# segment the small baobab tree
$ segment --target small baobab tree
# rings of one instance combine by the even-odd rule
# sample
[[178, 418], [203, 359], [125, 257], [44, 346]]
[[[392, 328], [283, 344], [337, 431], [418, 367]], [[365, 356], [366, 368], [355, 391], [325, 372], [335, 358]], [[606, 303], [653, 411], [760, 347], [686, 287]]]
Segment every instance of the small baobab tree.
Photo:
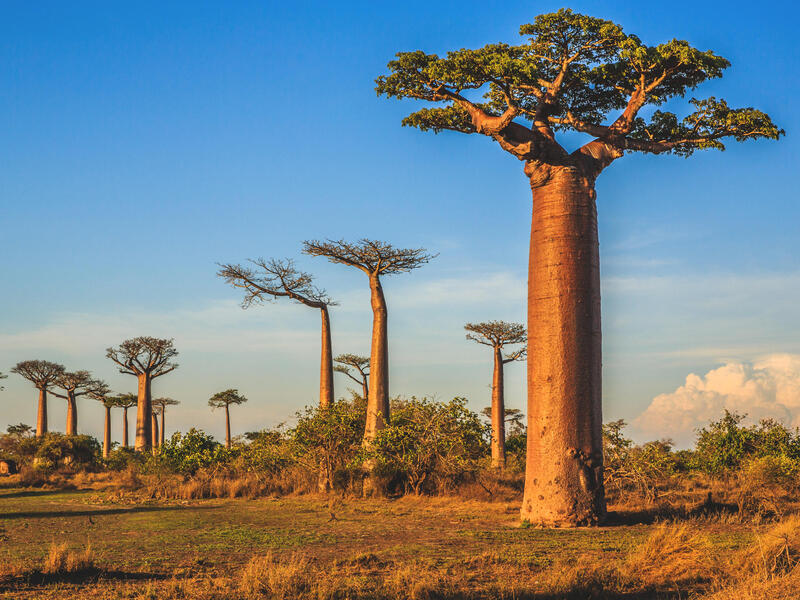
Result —
[[503, 351], [504, 347], [510, 345], [524, 344], [526, 340], [525, 325], [500, 321], [489, 321], [480, 323], [469, 323], [465, 325], [467, 339], [492, 348], [494, 360], [491, 405], [491, 427], [492, 431], [491, 444], [492, 466], [497, 469], [503, 469], [506, 463], [505, 444], [505, 429], [506, 411], [504, 401], [504, 364], [518, 360], [524, 360], [526, 351], [524, 346], [515, 350], [505, 357]]
[[231, 285], [245, 290], [245, 296], [242, 302], [243, 308], [247, 308], [254, 303], [262, 303], [267, 300], [286, 297], [306, 306], [320, 310], [321, 320], [320, 401], [321, 408], [330, 406], [334, 398], [332, 352], [329, 307], [337, 305], [324, 291], [313, 285], [313, 277], [309, 274], [298, 270], [291, 259], [282, 260], [274, 259], [267, 260], [259, 259], [250, 261], [256, 268], [230, 264], [220, 265], [218, 275]]
[[[334, 360], [338, 364], [334, 367], [334, 371], [344, 374], [362, 387], [362, 398], [366, 401], [368, 397], [369, 386], [368, 383], [370, 358], [353, 354], [342, 354], [335, 357]], [[358, 376], [354, 375], [351, 369], [357, 372]]]
[[226, 426], [226, 448], [231, 448], [231, 441], [230, 422], [229, 409], [230, 405], [241, 405], [249, 400], [239, 393], [237, 389], [229, 389], [224, 391], [216, 393], [208, 400], [208, 404], [212, 409], [221, 408], [225, 408]]
[[93, 389], [86, 395], [102, 404], [105, 410], [103, 448], [103, 458], [108, 458], [110, 453], [112, 432], [111, 409], [120, 406], [117, 396], [110, 396], [108, 389]]
[[64, 366], [53, 362], [40, 360], [28, 360], [17, 363], [11, 370], [11, 372], [19, 375], [32, 382], [39, 391], [37, 422], [36, 437], [41, 437], [48, 431], [47, 416], [47, 394], [48, 390], [58, 379], [63, 374], [65, 370]]
[[161, 446], [164, 444], [165, 434], [165, 419], [166, 407], [178, 405], [180, 402], [171, 398], [165, 397], [152, 399], [153, 406], [158, 408], [158, 413], [161, 420], [159, 444], [157, 445]]
[[137, 407], [137, 420], [135, 444], [136, 451], [145, 451], [151, 448], [153, 444], [152, 429], [152, 407], [151, 386], [152, 380], [171, 372], [179, 365], [171, 360], [178, 355], [172, 339], [163, 339], [151, 337], [138, 337], [123, 341], [117, 348], [108, 348], [106, 355], [120, 367], [119, 372], [137, 376], [138, 382]]
[[94, 393], [101, 394], [108, 393], [108, 387], [104, 382], [93, 378], [90, 372], [85, 370], [70, 372], [63, 372], [54, 383], [52, 387], [62, 389], [63, 394], [51, 389], [52, 394], [67, 401], [67, 411], [65, 431], [66, 435], [77, 435], [77, 427], [78, 415], [77, 398]]
[[136, 394], [128, 393], [126, 394], [120, 394], [115, 397], [118, 406], [123, 409], [123, 440], [122, 445], [125, 449], [129, 447], [129, 434], [128, 413], [128, 409], [137, 405], [138, 398]]
[[159, 433], [159, 427], [158, 416], [162, 412], [160, 408], [152, 404], [151, 411], [151, 415], [152, 445], [152, 449], [155, 451], [159, 446], [160, 448], [161, 440]]
[[[519, 34], [527, 38], [522, 44], [492, 43], [481, 48], [452, 50], [445, 57], [420, 51], [400, 52], [388, 65], [388, 73], [376, 79], [377, 94], [441, 104], [411, 113], [401, 123], [427, 131], [486, 135], [522, 164], [532, 192], [532, 220], [529, 255], [528, 296], [528, 437], [522, 519], [538, 524], [575, 526], [601, 522], [606, 515], [602, 445], [600, 282], [595, 181], [615, 161], [632, 152], [687, 155], [701, 149], [724, 149], [723, 140], [778, 139], [783, 133], [762, 110], [730, 107], [723, 98], [690, 99], [691, 111], [685, 118], [657, 108], [673, 98], [681, 98], [706, 80], [720, 78], [730, 62], [710, 51], [700, 51], [681, 39], [650, 46], [612, 22], [562, 9], [520, 26]], [[562, 132], [587, 136], [585, 142], [573, 151], [562, 146]]]
[[371, 293], [371, 305], [373, 312], [373, 318], [366, 421], [364, 441], [368, 445], [389, 420], [388, 328], [387, 317], [387, 307], [382, 286], [381, 276], [409, 272], [429, 262], [435, 255], [428, 254], [425, 249], [408, 249], [394, 248], [390, 243], [367, 239], [362, 239], [354, 243], [343, 241], [304, 241], [303, 253], [313, 256], [322, 256], [332, 262], [358, 268], [368, 276]]

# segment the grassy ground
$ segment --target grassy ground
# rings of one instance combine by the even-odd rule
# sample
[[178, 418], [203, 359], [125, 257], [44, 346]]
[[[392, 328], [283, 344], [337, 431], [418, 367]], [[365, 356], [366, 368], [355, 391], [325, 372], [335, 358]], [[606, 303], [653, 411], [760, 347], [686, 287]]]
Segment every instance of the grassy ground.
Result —
[[[541, 598], [685, 598], [690, 594], [721, 592], [716, 571], [720, 557], [738, 556], [757, 541], [766, 529], [715, 517], [691, 521], [690, 530], [661, 532], [664, 540], [653, 539], [657, 526], [618, 514], [613, 526], [563, 530], [519, 527], [517, 503], [462, 501], [450, 498], [338, 499], [332, 503], [320, 495], [267, 499], [219, 499], [163, 502], [123, 501], [113, 492], [4, 489], [0, 491], [0, 598], [219, 598], [276, 597]], [[42, 573], [42, 566], [54, 543], [82, 553], [88, 545], [94, 566], [71, 574]], [[677, 542], [675, 552], [664, 558], [664, 548]], [[679, 565], [671, 570], [665, 567], [665, 561]]]

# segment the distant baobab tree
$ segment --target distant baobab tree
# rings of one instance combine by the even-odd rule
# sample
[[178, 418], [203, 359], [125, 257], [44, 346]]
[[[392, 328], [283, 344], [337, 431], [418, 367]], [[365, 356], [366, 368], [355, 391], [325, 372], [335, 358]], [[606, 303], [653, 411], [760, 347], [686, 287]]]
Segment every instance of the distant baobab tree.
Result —
[[152, 405], [158, 408], [161, 421], [159, 445], [160, 446], [164, 445], [165, 433], [165, 415], [167, 406], [174, 406], [180, 404], [180, 402], [171, 398], [165, 397], [152, 399]]
[[152, 380], [171, 372], [179, 365], [171, 360], [178, 355], [172, 339], [162, 339], [151, 337], [139, 337], [123, 341], [117, 348], [108, 348], [106, 356], [119, 365], [121, 373], [137, 376], [138, 382], [137, 409], [137, 420], [135, 446], [136, 451], [144, 451], [149, 449], [153, 446], [152, 427], [152, 407], [151, 386]]
[[354, 243], [343, 241], [305, 241], [303, 252], [312, 256], [326, 257], [329, 261], [360, 269], [368, 275], [371, 294], [371, 305], [373, 312], [373, 319], [366, 422], [364, 441], [368, 444], [389, 421], [388, 327], [387, 322], [387, 308], [380, 276], [408, 272], [429, 262], [435, 255], [427, 254], [425, 249], [406, 249], [394, 248], [390, 243], [367, 239], [362, 239]]
[[503, 469], [506, 463], [505, 442], [505, 423], [506, 411], [504, 401], [504, 364], [518, 360], [524, 360], [526, 353], [526, 347], [519, 348], [507, 356], [503, 356], [503, 347], [510, 345], [524, 344], [526, 340], [526, 334], [524, 325], [516, 323], [510, 323], [502, 321], [489, 321], [475, 324], [469, 323], [465, 325], [467, 339], [492, 348], [494, 360], [492, 388], [491, 415], [492, 438], [491, 443], [492, 466], [497, 469]]
[[298, 270], [292, 260], [259, 259], [250, 261], [257, 269], [231, 264], [221, 264], [218, 275], [231, 285], [245, 290], [246, 294], [242, 302], [242, 307], [247, 308], [254, 303], [261, 303], [267, 300], [282, 297], [287, 297], [306, 306], [320, 310], [321, 322], [320, 407], [329, 407], [334, 398], [333, 370], [329, 307], [337, 305], [324, 291], [313, 285], [313, 277], [309, 274]]
[[228, 389], [217, 393], [208, 400], [208, 404], [212, 409], [221, 408], [225, 408], [226, 426], [226, 448], [231, 448], [231, 443], [230, 423], [229, 408], [230, 405], [238, 405], [246, 402], [249, 400], [239, 393], [237, 389]]
[[48, 432], [47, 413], [47, 392], [49, 387], [53, 385], [65, 370], [64, 366], [53, 362], [40, 360], [28, 360], [17, 363], [11, 370], [11, 372], [19, 375], [32, 382], [39, 391], [37, 422], [36, 434], [38, 438]]
[[103, 458], [108, 458], [110, 454], [111, 444], [111, 409], [120, 406], [117, 396], [110, 396], [107, 388], [103, 390], [91, 390], [87, 395], [101, 403], [105, 410], [103, 446]]
[[[362, 396], [366, 402], [368, 395], [368, 389], [369, 366], [370, 358], [353, 354], [342, 354], [335, 357], [334, 360], [338, 365], [334, 366], [334, 371], [344, 374], [358, 384], [362, 386]], [[359, 374], [357, 378], [351, 371], [351, 367]]]
[[[732, 108], [721, 98], [691, 99], [695, 111], [681, 120], [671, 112], [647, 109], [684, 95], [706, 80], [720, 77], [730, 62], [710, 51], [699, 51], [680, 39], [650, 47], [612, 22], [564, 10], [539, 16], [519, 30], [528, 39], [522, 45], [490, 44], [482, 48], [453, 50], [443, 57], [421, 51], [401, 52], [388, 64], [389, 74], [376, 78], [377, 92], [388, 97], [416, 99], [445, 105], [422, 109], [406, 117], [401, 123], [424, 130], [485, 134], [522, 163], [532, 191], [533, 202], [528, 285], [528, 436], [525, 490], [520, 517], [536, 524], [582, 525], [603, 520], [606, 514], [602, 467], [601, 350], [599, 261], [595, 180], [613, 161], [630, 152], [688, 155], [699, 149], [725, 149], [722, 140], [778, 139], [783, 133], [765, 113], [752, 108]], [[570, 153], [555, 137], [561, 131], [584, 133], [593, 139]], [[485, 92], [483, 102], [474, 101], [479, 92]]]
[[78, 417], [77, 398], [91, 393], [104, 394], [108, 392], [108, 387], [104, 382], [93, 378], [90, 372], [85, 370], [80, 370], [73, 372], [64, 372], [55, 380], [53, 387], [63, 390], [63, 394], [51, 389], [51, 393], [55, 396], [67, 400], [67, 410], [65, 435], [77, 435], [77, 425]]
[[152, 404], [151, 419], [152, 441], [152, 449], [154, 450], [160, 447], [161, 443], [161, 439], [159, 433], [159, 428], [158, 417], [161, 413], [161, 409]]
[[128, 413], [128, 409], [137, 405], [138, 398], [136, 394], [128, 393], [126, 394], [120, 394], [115, 397], [118, 406], [123, 409], [123, 440], [122, 445], [125, 449], [129, 447], [129, 434]]

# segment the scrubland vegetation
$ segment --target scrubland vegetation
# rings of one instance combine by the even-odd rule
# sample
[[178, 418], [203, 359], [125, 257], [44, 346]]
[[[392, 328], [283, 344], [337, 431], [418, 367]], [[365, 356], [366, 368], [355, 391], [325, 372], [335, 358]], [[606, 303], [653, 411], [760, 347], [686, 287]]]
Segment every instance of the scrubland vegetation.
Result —
[[[800, 434], [772, 420], [744, 426], [742, 416], [730, 413], [699, 431], [694, 449], [676, 451], [668, 440], [634, 445], [620, 420], [604, 427], [606, 488], [610, 511], [607, 526], [585, 529], [543, 529], [516, 522], [524, 479], [525, 430], [516, 419], [508, 430], [506, 470], [491, 468], [490, 427], [459, 398], [445, 403], [421, 399], [394, 399], [391, 422], [368, 449], [363, 447], [364, 400], [357, 395], [325, 409], [309, 408], [297, 414], [293, 424], [235, 437], [230, 449], [198, 429], [175, 434], [152, 454], [115, 447], [106, 460], [95, 438], [51, 433], [37, 438], [18, 425], [0, 438], [0, 457], [17, 461], [20, 472], [1, 481], [0, 500], [3, 504], [0, 591], [8, 597], [199, 598], [795, 598], [800, 585], [800, 475]], [[362, 466], [367, 459], [375, 465], [382, 498], [362, 498]]]

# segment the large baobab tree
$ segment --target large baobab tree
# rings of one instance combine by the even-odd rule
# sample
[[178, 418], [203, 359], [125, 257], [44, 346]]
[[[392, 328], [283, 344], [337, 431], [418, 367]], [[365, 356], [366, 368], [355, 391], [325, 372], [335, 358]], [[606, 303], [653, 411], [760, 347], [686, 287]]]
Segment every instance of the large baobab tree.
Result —
[[[368, 390], [369, 366], [370, 358], [353, 354], [341, 354], [333, 359], [338, 364], [334, 367], [334, 371], [344, 374], [362, 387], [362, 396], [366, 402], [368, 396]], [[351, 368], [357, 372], [358, 376], [353, 375]]]
[[11, 370], [11, 372], [19, 375], [32, 382], [39, 391], [37, 422], [36, 437], [41, 437], [48, 431], [47, 418], [47, 396], [48, 388], [53, 385], [65, 370], [64, 366], [53, 362], [40, 360], [28, 360], [17, 363]]
[[208, 400], [208, 404], [212, 409], [221, 408], [225, 408], [226, 424], [226, 448], [231, 448], [231, 443], [230, 423], [229, 408], [230, 405], [238, 405], [246, 402], [249, 400], [239, 393], [237, 389], [228, 389], [217, 393]]
[[373, 312], [373, 321], [369, 376], [366, 425], [364, 440], [368, 444], [389, 420], [389, 395], [387, 307], [382, 287], [381, 276], [407, 272], [417, 268], [429, 262], [435, 256], [426, 253], [425, 249], [404, 249], [396, 248], [385, 242], [367, 239], [363, 239], [355, 243], [343, 241], [305, 241], [303, 252], [310, 255], [326, 257], [329, 261], [357, 268], [368, 275], [371, 294], [371, 305]]
[[63, 372], [55, 381], [52, 387], [62, 389], [63, 394], [51, 389], [52, 394], [67, 401], [67, 411], [65, 431], [66, 435], [77, 435], [77, 423], [78, 417], [77, 398], [91, 393], [102, 394], [108, 393], [108, 387], [104, 382], [93, 378], [90, 372], [85, 370], [80, 370], [73, 372]]
[[[389, 74], [376, 79], [378, 94], [445, 104], [421, 109], [405, 118], [402, 124], [436, 132], [445, 130], [486, 135], [521, 162], [532, 191], [533, 203], [528, 286], [528, 440], [525, 490], [521, 518], [540, 524], [579, 525], [601, 521], [606, 513], [602, 474], [600, 285], [595, 180], [604, 169], [627, 152], [689, 155], [702, 148], [724, 149], [723, 140], [776, 139], [783, 133], [764, 112], [751, 108], [731, 108], [722, 98], [692, 99], [693, 112], [681, 119], [671, 112], [647, 109], [687, 93], [705, 80], [720, 77], [729, 61], [709, 51], [700, 51], [680, 39], [650, 47], [612, 22], [563, 10], [541, 15], [519, 29], [528, 42], [516, 46], [502, 43], [448, 52], [444, 57], [419, 51], [401, 52], [388, 64]], [[565, 150], [555, 135], [563, 131], [587, 134], [591, 139], [574, 151]], [[483, 102], [475, 97], [485, 91]]]
[[139, 337], [123, 341], [117, 348], [108, 348], [106, 355], [120, 367], [119, 372], [137, 376], [138, 382], [137, 409], [137, 420], [135, 446], [136, 451], [144, 451], [150, 449], [153, 444], [152, 431], [152, 422], [151, 386], [152, 380], [173, 371], [179, 365], [171, 360], [178, 355], [172, 339], [162, 339], [151, 337]]
[[115, 399], [119, 407], [123, 409], [123, 440], [122, 445], [125, 449], [129, 447], [129, 440], [128, 409], [137, 405], [138, 398], [136, 394], [129, 393], [125, 394], [119, 394]]
[[220, 265], [218, 275], [231, 285], [245, 290], [245, 296], [242, 302], [243, 308], [247, 308], [254, 303], [261, 303], [268, 299], [286, 297], [306, 306], [320, 310], [321, 322], [320, 407], [329, 407], [334, 398], [332, 353], [329, 308], [336, 305], [324, 291], [313, 285], [313, 278], [310, 274], [297, 270], [293, 260], [259, 259], [250, 261], [257, 270], [240, 265], [228, 264]]
[[158, 445], [160, 446], [164, 444], [165, 434], [165, 415], [167, 406], [174, 406], [179, 404], [179, 401], [166, 397], [152, 399], [152, 405], [158, 408], [158, 413], [161, 419], [160, 436]]
[[506, 412], [504, 400], [504, 365], [510, 362], [524, 359], [527, 350], [524, 346], [504, 356], [503, 347], [510, 345], [524, 344], [526, 340], [526, 334], [524, 325], [515, 323], [509, 323], [502, 321], [489, 321], [480, 323], [467, 323], [465, 327], [467, 339], [492, 348], [494, 360], [491, 403], [491, 423], [492, 431], [491, 446], [492, 466], [497, 469], [503, 469], [506, 463], [505, 442], [505, 428]]

